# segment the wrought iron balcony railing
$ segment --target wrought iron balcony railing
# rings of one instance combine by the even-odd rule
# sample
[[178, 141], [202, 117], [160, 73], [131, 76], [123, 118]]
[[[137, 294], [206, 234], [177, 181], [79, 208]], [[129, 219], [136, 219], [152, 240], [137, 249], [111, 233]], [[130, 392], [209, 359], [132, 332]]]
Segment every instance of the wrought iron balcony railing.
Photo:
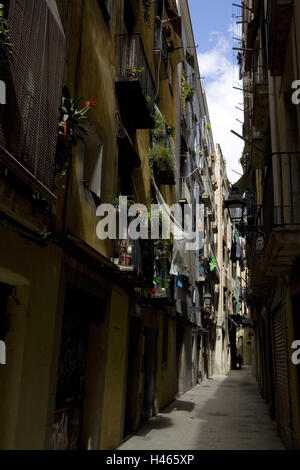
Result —
[[147, 59], [140, 33], [132, 33], [131, 35], [125, 34], [118, 35], [118, 41], [119, 63], [116, 85], [119, 100], [123, 113], [127, 115], [128, 119], [134, 125], [136, 129], [145, 129], [152, 128], [154, 124], [152, 116], [154, 112], [155, 84]]
[[300, 182], [299, 178], [300, 164], [300, 152], [284, 152], [282, 153], [273, 153], [271, 157], [272, 161], [268, 169], [264, 189], [263, 206], [264, 228], [265, 234], [268, 240], [273, 227], [296, 226], [300, 227]]
[[153, 281], [154, 263], [153, 243], [152, 240], [133, 240], [129, 239], [119, 240], [117, 256], [115, 259], [115, 263], [120, 267], [121, 272], [132, 273], [143, 281], [147, 283], [151, 286]]

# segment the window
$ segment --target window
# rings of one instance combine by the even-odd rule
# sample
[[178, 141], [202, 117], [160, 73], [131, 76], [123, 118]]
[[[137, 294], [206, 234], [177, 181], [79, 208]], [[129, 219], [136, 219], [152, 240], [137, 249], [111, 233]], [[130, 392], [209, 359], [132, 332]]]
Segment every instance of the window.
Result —
[[[29, 7], [25, 1], [10, 0], [9, 5], [9, 19], [11, 27], [11, 41], [13, 45], [13, 59], [10, 65], [9, 80], [6, 84], [6, 95], [10, 97], [5, 107], [0, 106], [0, 144], [12, 157], [9, 164], [22, 178], [24, 175], [24, 166], [31, 175], [30, 179], [33, 186], [47, 195], [52, 191], [55, 162], [55, 152], [57, 143], [58, 111], [61, 100], [61, 92], [65, 59], [65, 37], [55, 2], [32, 0]], [[16, 166], [16, 160], [21, 164]], [[30, 176], [26, 173], [26, 180]], [[6, 8], [9, 3], [5, 2]]]
[[90, 125], [89, 134], [85, 139], [83, 143], [81, 143], [79, 154], [79, 158], [81, 162], [81, 176], [83, 185], [85, 189], [90, 191], [93, 197], [96, 204], [100, 202], [101, 194], [102, 163], [103, 157], [103, 146], [95, 130]]

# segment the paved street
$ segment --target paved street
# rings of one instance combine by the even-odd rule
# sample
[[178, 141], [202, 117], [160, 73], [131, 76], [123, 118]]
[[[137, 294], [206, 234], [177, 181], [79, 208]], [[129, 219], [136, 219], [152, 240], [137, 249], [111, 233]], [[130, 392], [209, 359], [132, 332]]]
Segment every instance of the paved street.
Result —
[[246, 367], [239, 371], [231, 371], [230, 376], [216, 376], [211, 380], [207, 380], [182, 396], [168, 407], [156, 417], [145, 423], [139, 431], [118, 449], [123, 450], [259, 450], [282, 450], [284, 447], [267, 412], [266, 406], [259, 393], [256, 381], [251, 375], [251, 369]]

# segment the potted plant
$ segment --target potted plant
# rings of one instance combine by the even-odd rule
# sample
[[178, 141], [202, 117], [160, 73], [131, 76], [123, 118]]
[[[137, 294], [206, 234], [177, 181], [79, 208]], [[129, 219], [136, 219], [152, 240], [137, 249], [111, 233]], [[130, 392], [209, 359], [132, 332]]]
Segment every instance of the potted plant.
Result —
[[173, 136], [175, 132], [175, 128], [176, 129], [174, 124], [172, 123], [168, 124], [167, 123], [165, 127], [167, 135], [172, 136]]
[[194, 93], [194, 88], [192, 84], [186, 83], [185, 90], [185, 97], [186, 101], [191, 102], [193, 101]]
[[161, 113], [157, 112], [154, 115], [154, 127], [151, 133], [152, 136], [156, 142], [162, 142], [164, 139], [166, 135], [171, 137], [175, 134], [176, 128], [175, 124], [171, 122], [167, 122], [165, 118]]
[[76, 99], [71, 98], [69, 90], [67, 86], [64, 86], [62, 93], [62, 104], [60, 108], [60, 119], [58, 129], [58, 141], [56, 151], [56, 167], [55, 182], [56, 188], [61, 187], [60, 183], [61, 178], [68, 174], [71, 168], [72, 154], [72, 150], [76, 147], [79, 142], [83, 140], [84, 136], [88, 135], [87, 120], [87, 114], [89, 110], [97, 105], [97, 101], [92, 96], [89, 101], [85, 101], [85, 107], [80, 107], [83, 97]]
[[150, 163], [156, 182], [167, 185], [174, 184], [174, 161], [171, 149], [160, 144], [157, 144], [151, 149], [149, 157]]
[[129, 80], [133, 80], [137, 78], [138, 76], [138, 74], [143, 73], [145, 69], [144, 68], [144, 67], [137, 68], [136, 66], [131, 66], [127, 65], [126, 68], [126, 70], [127, 76]]

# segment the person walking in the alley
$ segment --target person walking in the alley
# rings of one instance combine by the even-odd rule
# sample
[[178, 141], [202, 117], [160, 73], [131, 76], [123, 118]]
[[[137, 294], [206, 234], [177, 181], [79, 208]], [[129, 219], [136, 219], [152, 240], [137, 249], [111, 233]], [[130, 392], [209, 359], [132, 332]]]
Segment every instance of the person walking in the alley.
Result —
[[243, 359], [240, 353], [239, 353], [236, 360], [237, 365], [237, 369], [241, 369], [242, 368], [243, 360]]

